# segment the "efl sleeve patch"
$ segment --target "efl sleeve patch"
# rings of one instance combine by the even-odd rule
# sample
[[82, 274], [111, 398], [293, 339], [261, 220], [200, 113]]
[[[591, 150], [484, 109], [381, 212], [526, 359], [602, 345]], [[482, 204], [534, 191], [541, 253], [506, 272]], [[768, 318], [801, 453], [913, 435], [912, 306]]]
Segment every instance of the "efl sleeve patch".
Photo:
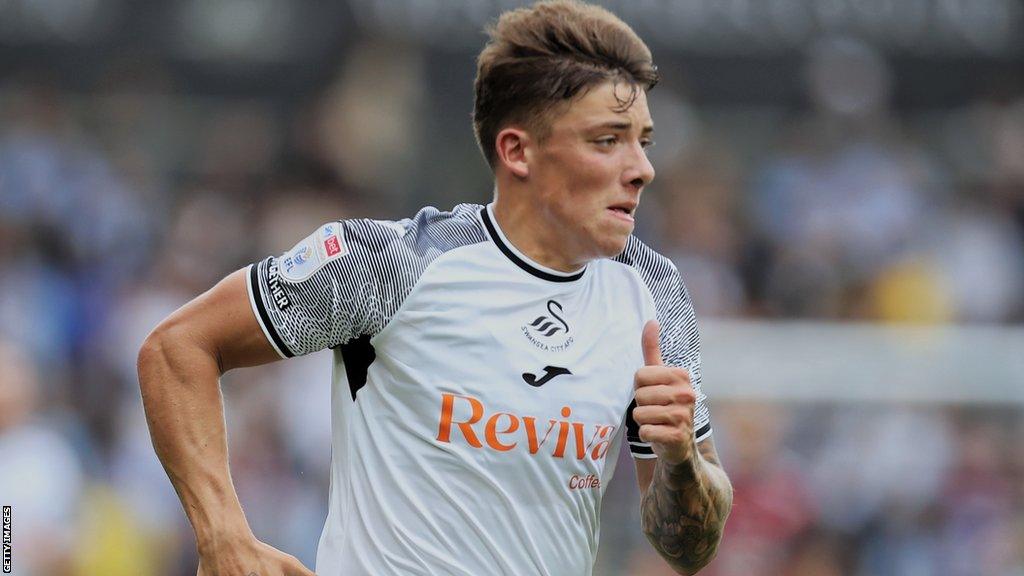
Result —
[[312, 234], [301, 241], [294, 247], [280, 257], [280, 274], [286, 280], [292, 282], [300, 282], [307, 279], [329, 262], [349, 253], [344, 237], [343, 226], [338, 222], [332, 222], [322, 226]]

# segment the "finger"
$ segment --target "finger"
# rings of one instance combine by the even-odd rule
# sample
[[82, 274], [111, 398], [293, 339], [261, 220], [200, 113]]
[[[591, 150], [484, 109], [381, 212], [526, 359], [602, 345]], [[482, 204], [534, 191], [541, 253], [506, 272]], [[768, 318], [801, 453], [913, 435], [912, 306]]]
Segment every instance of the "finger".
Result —
[[637, 388], [634, 393], [634, 397], [638, 406], [666, 406], [675, 404], [682, 405], [693, 405], [696, 400], [696, 394], [691, 386], [687, 386], [674, 385], [654, 385]]
[[646, 424], [639, 427], [639, 437], [645, 442], [654, 444], [669, 445], [678, 444], [684, 442], [688, 439], [692, 439], [692, 431], [687, 429], [681, 429], [674, 426], [650, 424]]
[[659, 338], [660, 328], [657, 320], [650, 320], [645, 324], [642, 334], [642, 346], [645, 365], [650, 366], [658, 366], [663, 365], [660, 348]]
[[656, 385], [675, 385], [681, 383], [690, 384], [690, 379], [688, 371], [682, 368], [667, 366], [643, 366], [637, 370], [634, 376], [634, 386], [637, 388]]
[[638, 407], [645, 406], [666, 406], [673, 403], [673, 392], [670, 386], [659, 385], [638, 388], [635, 392], [634, 397]]
[[634, 408], [633, 415], [634, 421], [641, 426], [649, 424], [652, 425], [662, 425], [678, 427], [683, 426], [692, 429], [693, 413], [692, 406], [674, 406], [639, 406]]

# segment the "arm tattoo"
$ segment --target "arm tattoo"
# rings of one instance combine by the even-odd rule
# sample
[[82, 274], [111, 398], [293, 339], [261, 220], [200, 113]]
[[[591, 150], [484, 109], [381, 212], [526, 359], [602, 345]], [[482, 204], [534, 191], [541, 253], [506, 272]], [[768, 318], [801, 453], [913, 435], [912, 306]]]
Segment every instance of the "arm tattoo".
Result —
[[642, 525], [646, 536], [658, 552], [679, 573], [692, 575], [709, 563], [716, 553], [732, 503], [732, 488], [720, 465], [712, 441], [706, 440], [698, 444], [699, 458], [696, 454], [693, 462], [672, 466], [657, 462], [652, 482], [642, 497], [641, 508]]

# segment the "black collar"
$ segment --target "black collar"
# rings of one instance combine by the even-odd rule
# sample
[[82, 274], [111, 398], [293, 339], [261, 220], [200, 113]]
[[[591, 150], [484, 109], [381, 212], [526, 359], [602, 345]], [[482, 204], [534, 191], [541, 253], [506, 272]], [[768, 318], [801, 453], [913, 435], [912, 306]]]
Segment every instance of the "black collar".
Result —
[[541, 279], [554, 282], [570, 282], [580, 279], [586, 271], [586, 267], [575, 273], [562, 275], [540, 269], [534, 264], [520, 257], [513, 248], [509, 246], [498, 229], [496, 223], [492, 221], [487, 206], [480, 210], [480, 216], [491, 239], [505, 256], [523, 270]]

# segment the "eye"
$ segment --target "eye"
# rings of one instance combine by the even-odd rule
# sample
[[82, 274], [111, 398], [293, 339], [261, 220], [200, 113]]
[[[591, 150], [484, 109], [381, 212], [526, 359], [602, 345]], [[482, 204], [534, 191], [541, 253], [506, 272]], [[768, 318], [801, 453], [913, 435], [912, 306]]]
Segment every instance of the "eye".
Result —
[[656, 144], [654, 140], [650, 139], [643, 139], [640, 141], [641, 147], [645, 150], [647, 150], [651, 148]]
[[602, 137], [595, 141], [595, 143], [602, 147], [611, 147], [618, 142], [618, 136], [608, 136], [606, 137]]

